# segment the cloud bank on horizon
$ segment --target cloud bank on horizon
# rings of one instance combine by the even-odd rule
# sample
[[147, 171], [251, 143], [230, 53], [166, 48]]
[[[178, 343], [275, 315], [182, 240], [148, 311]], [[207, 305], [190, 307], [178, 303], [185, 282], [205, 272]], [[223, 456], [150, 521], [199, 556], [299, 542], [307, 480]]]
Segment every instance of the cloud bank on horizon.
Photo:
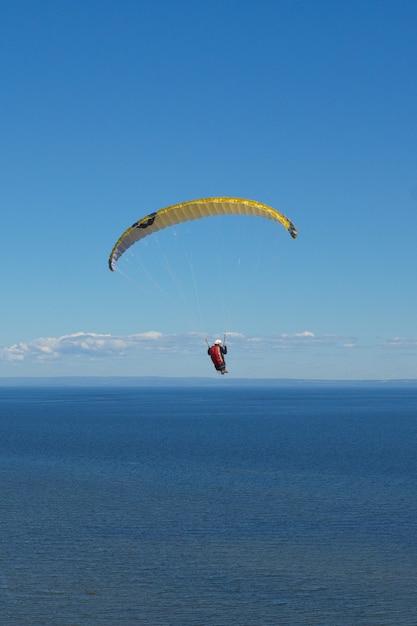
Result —
[[[0, 348], [0, 361], [17, 364], [26, 360], [39, 363], [63, 360], [72, 357], [83, 357], [90, 360], [120, 358], [140, 353], [157, 353], [180, 354], [186, 352], [201, 353], [201, 346], [205, 339], [204, 335], [196, 333], [176, 334], [165, 334], [159, 331], [152, 330], [145, 332], [128, 335], [116, 335], [87, 332], [79, 332], [58, 337], [44, 337]], [[331, 335], [317, 335], [310, 331], [304, 331], [291, 334], [283, 333], [268, 337], [246, 336], [241, 333], [231, 332], [227, 334], [227, 343], [232, 345], [234, 350], [252, 353], [270, 353], [278, 350], [307, 351], [314, 348], [345, 349], [363, 348], [356, 339]], [[417, 339], [397, 337], [379, 341], [377, 347], [384, 349], [417, 349]], [[150, 359], [150, 354], [145, 356]]]
[[[196, 351], [201, 352], [201, 343], [206, 341], [204, 335], [189, 333], [181, 335], [168, 335], [158, 331], [149, 331], [141, 333], [123, 336], [83, 332], [79, 332], [59, 337], [38, 338], [28, 342], [22, 342], [6, 347], [0, 348], [0, 359], [7, 362], [20, 362], [26, 359], [39, 362], [63, 359], [69, 356], [85, 357], [89, 359], [102, 359], [112, 357], [123, 357], [130, 353], [149, 351], [180, 353], [187, 351]], [[310, 330], [290, 335], [282, 334], [271, 337], [247, 337], [240, 333], [229, 332], [227, 336], [228, 344], [233, 343], [234, 347], [238, 349], [244, 348], [252, 352], [294, 348], [307, 348], [312, 345], [339, 345], [346, 340], [330, 336], [316, 337]]]
[[[80, 332], [54, 337], [41, 337], [0, 348], [0, 376], [6, 379], [12, 377], [97, 376], [120, 376], [196, 377], [216, 375], [207, 356], [206, 338], [203, 333], [189, 332], [181, 334], [170, 334], [155, 330], [149, 330], [144, 332], [123, 335], [106, 333]], [[402, 337], [386, 339], [376, 338], [372, 343], [361, 338], [328, 334], [317, 334], [309, 330], [262, 336], [231, 332], [227, 334], [229, 378], [235, 377], [252, 379], [261, 378], [340, 380], [379, 380], [412, 379], [413, 365], [417, 351], [417, 339]], [[207, 337], [210, 343], [217, 337], [223, 338], [223, 333]], [[376, 361], [378, 366], [377, 374], [375, 366]]]

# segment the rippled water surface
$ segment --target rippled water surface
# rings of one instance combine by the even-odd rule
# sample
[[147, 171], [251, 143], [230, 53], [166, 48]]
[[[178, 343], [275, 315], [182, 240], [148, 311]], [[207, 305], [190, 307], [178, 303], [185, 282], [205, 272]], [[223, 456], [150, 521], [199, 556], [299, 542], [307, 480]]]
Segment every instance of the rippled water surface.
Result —
[[152, 626], [292, 625], [297, 626], [414, 626], [417, 622], [416, 566], [417, 472], [417, 387], [323, 387], [171, 388], [166, 387], [62, 388], [0, 388], [0, 607], [5, 626], [96, 626], [145, 624]]

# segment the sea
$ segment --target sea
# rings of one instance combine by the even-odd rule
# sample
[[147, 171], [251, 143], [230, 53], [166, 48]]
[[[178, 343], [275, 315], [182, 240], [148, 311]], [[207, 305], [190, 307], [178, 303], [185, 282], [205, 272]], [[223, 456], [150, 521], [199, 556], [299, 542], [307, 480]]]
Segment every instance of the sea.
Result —
[[0, 385], [0, 625], [5, 626], [268, 626], [417, 626], [417, 385], [376, 383], [274, 385], [248, 382], [240, 385], [123, 384], [123, 380], [116, 385]]

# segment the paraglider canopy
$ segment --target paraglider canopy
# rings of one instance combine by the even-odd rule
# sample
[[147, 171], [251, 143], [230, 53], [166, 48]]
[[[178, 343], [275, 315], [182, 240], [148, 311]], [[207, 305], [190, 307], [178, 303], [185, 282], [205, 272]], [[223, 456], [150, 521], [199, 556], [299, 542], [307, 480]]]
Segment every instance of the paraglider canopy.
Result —
[[285, 227], [294, 240], [297, 236], [297, 230], [294, 224], [284, 215], [272, 207], [252, 200], [230, 197], [212, 197], [185, 202], [169, 206], [145, 216], [136, 222], [123, 233], [114, 246], [109, 258], [109, 270], [115, 271], [117, 261], [134, 243], [158, 231], [180, 223], [218, 215], [225, 215], [229, 214], [258, 216], [280, 223]]

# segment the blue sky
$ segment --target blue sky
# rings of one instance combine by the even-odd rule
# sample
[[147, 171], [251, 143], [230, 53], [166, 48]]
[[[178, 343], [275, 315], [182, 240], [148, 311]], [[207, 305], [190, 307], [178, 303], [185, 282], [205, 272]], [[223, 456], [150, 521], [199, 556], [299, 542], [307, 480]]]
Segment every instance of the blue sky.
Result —
[[[417, 250], [417, 39], [415, 35], [417, 4], [411, 1], [245, 0], [154, 2], [111, 0], [36, 3], [20, 0], [3, 4], [0, 26], [1, 56], [1, 214], [2, 284], [0, 376], [111, 375], [216, 376], [206, 354], [204, 339], [228, 332], [230, 377], [269, 377], [331, 379], [415, 378], [417, 370], [416, 284]], [[251, 218], [200, 221], [162, 233], [154, 241], [138, 244], [121, 272], [110, 273], [106, 259], [119, 235], [138, 218], [167, 205], [207, 196], [234, 196], [259, 200], [284, 212], [298, 226], [299, 236], [294, 242], [280, 226]]]

